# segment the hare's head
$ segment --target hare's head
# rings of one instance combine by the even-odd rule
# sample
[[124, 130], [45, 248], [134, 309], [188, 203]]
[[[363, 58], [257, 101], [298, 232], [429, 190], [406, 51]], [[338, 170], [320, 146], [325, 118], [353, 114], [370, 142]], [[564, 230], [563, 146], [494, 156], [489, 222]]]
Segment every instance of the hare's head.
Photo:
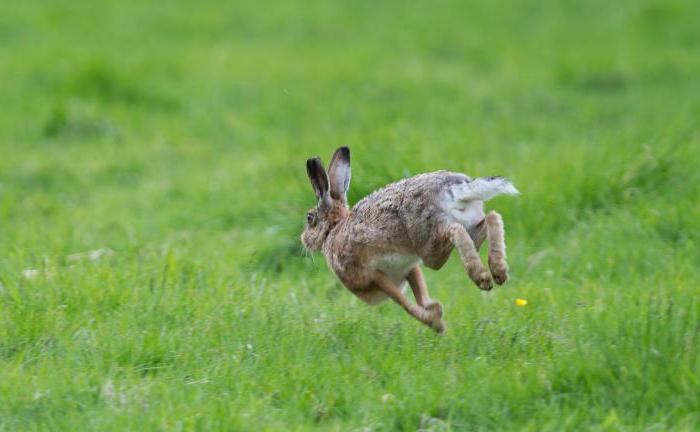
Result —
[[330, 231], [349, 214], [346, 194], [348, 189], [351, 175], [350, 166], [350, 150], [346, 147], [341, 147], [334, 153], [329, 166], [329, 173], [325, 170], [320, 158], [316, 157], [307, 160], [307, 173], [318, 201], [317, 205], [309, 210], [306, 217], [307, 223], [304, 231], [301, 236], [301, 240], [305, 248], [312, 250], [320, 250]]

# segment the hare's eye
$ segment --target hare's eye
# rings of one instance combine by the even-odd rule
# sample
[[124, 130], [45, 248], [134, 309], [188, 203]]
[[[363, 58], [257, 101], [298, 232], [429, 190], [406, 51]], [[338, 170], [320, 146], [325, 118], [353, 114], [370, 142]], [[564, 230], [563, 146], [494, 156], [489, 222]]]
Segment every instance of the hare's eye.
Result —
[[315, 216], [314, 213], [310, 212], [308, 212], [306, 217], [307, 219], [307, 223], [309, 224], [313, 224], [315, 220]]

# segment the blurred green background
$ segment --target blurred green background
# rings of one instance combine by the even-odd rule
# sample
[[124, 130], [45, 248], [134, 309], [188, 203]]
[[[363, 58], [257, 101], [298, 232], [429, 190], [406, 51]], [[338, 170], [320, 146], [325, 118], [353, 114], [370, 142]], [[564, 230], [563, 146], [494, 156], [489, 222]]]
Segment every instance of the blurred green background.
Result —
[[[0, 429], [7, 430], [494, 430], [693, 430], [700, 426], [699, 289], [700, 192], [700, 3], [691, 1], [389, 2], [144, 2], [130, 1], [29, 1], [0, 3]], [[445, 305], [448, 333], [437, 337], [390, 303], [369, 309], [339, 286], [320, 255], [307, 257], [298, 241], [306, 209], [315, 202], [303, 168], [307, 156], [327, 157], [341, 144], [353, 151], [352, 203], [384, 184], [409, 175], [441, 169], [510, 177], [523, 195], [489, 202], [504, 215], [512, 281], [489, 294], [478, 293], [454, 258], [441, 272], [426, 272], [431, 293]], [[517, 297], [529, 299], [527, 308], [513, 306]]]

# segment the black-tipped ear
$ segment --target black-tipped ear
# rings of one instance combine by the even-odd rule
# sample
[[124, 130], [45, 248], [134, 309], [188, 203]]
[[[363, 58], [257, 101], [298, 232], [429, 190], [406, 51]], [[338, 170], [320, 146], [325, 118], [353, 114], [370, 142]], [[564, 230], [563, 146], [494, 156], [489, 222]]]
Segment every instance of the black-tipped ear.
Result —
[[306, 165], [307, 173], [317, 199], [326, 201], [329, 189], [329, 180], [320, 158], [314, 157], [315, 158], [308, 159]]
[[346, 195], [351, 179], [351, 172], [350, 151], [348, 147], [340, 147], [335, 152], [331, 160], [329, 168], [330, 191], [332, 198], [346, 202]]

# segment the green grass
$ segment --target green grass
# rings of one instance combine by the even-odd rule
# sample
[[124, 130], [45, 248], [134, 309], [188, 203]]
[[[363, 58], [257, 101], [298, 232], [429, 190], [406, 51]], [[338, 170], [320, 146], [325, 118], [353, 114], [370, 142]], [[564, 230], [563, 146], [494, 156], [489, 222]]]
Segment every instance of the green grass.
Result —
[[[697, 430], [700, 426], [700, 54], [698, 1], [547, 2], [285, 2], [240, 4], [187, 1], [159, 3], [120, 1], [1, 2], [0, 12], [0, 430]], [[445, 305], [448, 332], [440, 337], [410, 318], [394, 303], [368, 308], [342, 289], [319, 256], [306, 258], [297, 239], [313, 196], [304, 171], [305, 158], [318, 154], [327, 159], [340, 144], [353, 148], [352, 203], [383, 184], [410, 174], [440, 169], [511, 177], [523, 195], [489, 202], [504, 215], [512, 274], [509, 284], [484, 295], [468, 280], [455, 257], [439, 272], [425, 272], [432, 295]], [[516, 297], [529, 300], [527, 307], [515, 307]]]

